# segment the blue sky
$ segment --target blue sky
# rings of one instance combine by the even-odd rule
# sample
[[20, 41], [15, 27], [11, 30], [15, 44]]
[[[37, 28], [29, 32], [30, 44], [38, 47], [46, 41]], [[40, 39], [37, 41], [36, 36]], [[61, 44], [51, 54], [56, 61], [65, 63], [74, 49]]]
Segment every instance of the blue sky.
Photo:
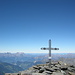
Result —
[[57, 47], [61, 49], [58, 51], [51, 51], [54, 53], [75, 53], [75, 0], [0, 0], [0, 52], [17, 52], [34, 53], [48, 53], [48, 51], [44, 51], [39, 48], [44, 47], [48, 47], [48, 40], [51, 39], [52, 41], [52, 47]]

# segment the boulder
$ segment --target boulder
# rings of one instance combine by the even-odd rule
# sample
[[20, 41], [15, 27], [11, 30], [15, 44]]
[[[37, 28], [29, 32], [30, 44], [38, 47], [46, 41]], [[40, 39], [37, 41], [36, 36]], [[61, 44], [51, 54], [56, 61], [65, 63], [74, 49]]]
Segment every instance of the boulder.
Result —
[[67, 70], [68, 68], [68, 66], [63, 64], [62, 64], [60, 68], [62, 69], [60, 70]]
[[63, 73], [59, 72], [52, 72], [54, 73], [50, 75], [65, 75]]
[[45, 66], [46, 71], [54, 72], [55, 70], [52, 68], [46, 68]]
[[64, 73], [62, 74], [66, 75], [66, 72], [62, 70], [61, 69], [61, 73]]
[[71, 72], [69, 72], [69, 75], [75, 75], [75, 73]]
[[44, 71], [44, 69], [40, 69], [39, 72], [39, 73], [43, 73]]
[[61, 66], [62, 65], [58, 64], [54, 66], [60, 68]]
[[51, 65], [57, 65], [59, 63], [57, 62], [51, 62]]
[[32, 73], [32, 75], [45, 75], [47, 74], [41, 73]]
[[35, 66], [32, 67], [35, 69], [39, 69], [39, 67]]
[[75, 66], [74, 65], [70, 65], [70, 67], [75, 68]]
[[71, 72], [75, 72], [75, 68], [69, 67], [68, 66], [68, 70]]
[[60, 68], [58, 67], [53, 66], [52, 68], [56, 71], [56, 70], [60, 70]]
[[46, 71], [44, 72], [47, 74], [52, 74], [54, 72]]

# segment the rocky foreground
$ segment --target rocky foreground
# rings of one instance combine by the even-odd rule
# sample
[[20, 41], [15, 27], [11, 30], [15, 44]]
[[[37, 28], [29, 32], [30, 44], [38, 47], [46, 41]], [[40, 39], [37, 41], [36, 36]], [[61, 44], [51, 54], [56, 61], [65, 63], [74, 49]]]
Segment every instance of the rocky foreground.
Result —
[[58, 62], [52, 62], [51, 64], [51, 68], [49, 68], [48, 64], [49, 66], [49, 63], [45, 64], [40, 64], [32, 67], [27, 70], [23, 71], [21, 71], [18, 73], [7, 73], [4, 75], [75, 75], [75, 66], [64, 63], [60, 61]]

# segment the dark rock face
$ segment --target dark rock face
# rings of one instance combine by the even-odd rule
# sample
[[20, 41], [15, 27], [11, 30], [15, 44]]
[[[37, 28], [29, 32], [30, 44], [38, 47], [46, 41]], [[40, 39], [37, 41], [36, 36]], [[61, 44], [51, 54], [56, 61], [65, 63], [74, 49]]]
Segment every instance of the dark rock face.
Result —
[[[75, 66], [66, 64], [67, 63], [59, 62], [52, 62], [51, 64], [51, 68], [49, 68], [48, 64], [49, 66], [49, 63], [45, 64], [42, 64], [34, 66], [28, 69], [29, 70], [22, 71], [16, 74], [15, 75], [19, 75], [17, 74], [22, 75], [75, 75]], [[14, 74], [11, 73], [10, 75], [14, 75]], [[7, 75], [9, 74], [4, 74]]]

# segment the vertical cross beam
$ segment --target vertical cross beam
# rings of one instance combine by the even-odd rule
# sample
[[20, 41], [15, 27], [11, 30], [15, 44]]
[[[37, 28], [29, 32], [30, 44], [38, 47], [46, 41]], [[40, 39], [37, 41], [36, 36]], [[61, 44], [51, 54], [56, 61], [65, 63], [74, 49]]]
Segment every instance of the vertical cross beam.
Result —
[[51, 40], [49, 40], [49, 69], [51, 66]]

